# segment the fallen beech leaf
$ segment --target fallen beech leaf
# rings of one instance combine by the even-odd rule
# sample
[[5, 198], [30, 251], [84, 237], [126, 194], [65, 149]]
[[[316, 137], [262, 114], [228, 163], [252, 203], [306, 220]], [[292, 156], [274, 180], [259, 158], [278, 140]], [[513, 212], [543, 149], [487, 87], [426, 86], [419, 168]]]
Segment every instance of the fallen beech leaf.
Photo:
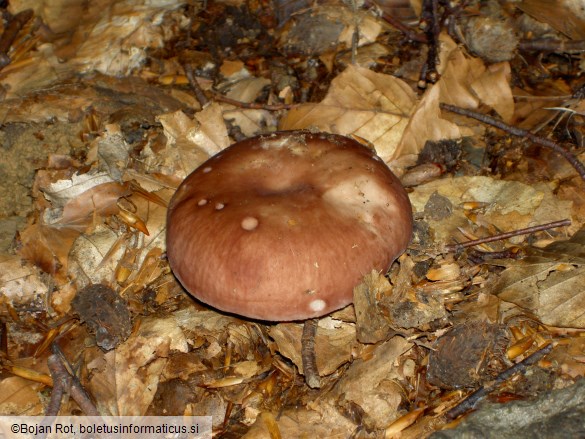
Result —
[[574, 0], [523, 0], [517, 4], [517, 7], [542, 22], [550, 25], [551, 27], [575, 40], [581, 40], [585, 39], [585, 15], [582, 2]]
[[[469, 201], [485, 203], [476, 216], [475, 224], [486, 227], [492, 225], [505, 232], [571, 217], [571, 202], [559, 200], [548, 185], [528, 185], [520, 182], [496, 180], [494, 177], [470, 177], [444, 178], [417, 186], [409, 196], [415, 212], [424, 213], [425, 219], [433, 230], [433, 241], [440, 244], [451, 243], [456, 238], [461, 240], [458, 228], [466, 228], [471, 224], [461, 204]], [[434, 194], [444, 197], [451, 207], [446, 218], [436, 217], [437, 209], [431, 209], [429, 202]]]
[[352, 402], [360, 406], [367, 415], [363, 422], [371, 428], [384, 428], [399, 417], [398, 409], [403, 397], [401, 387], [392, 382], [393, 378], [400, 375], [396, 362], [397, 358], [410, 349], [413, 345], [401, 337], [397, 336], [380, 344], [373, 349], [371, 358], [365, 359], [358, 359], [354, 361], [337, 383], [330, 398], [337, 398], [340, 403], [344, 401]]
[[155, 394], [163, 370], [168, 360], [168, 356], [171, 351], [187, 352], [188, 348], [186, 339], [173, 317], [163, 318], [159, 317], [145, 318], [142, 322], [138, 331], [134, 333], [123, 343], [103, 356], [103, 361], [95, 361], [87, 367], [96, 367], [89, 382], [89, 388], [98, 405], [100, 412], [122, 416], [139, 416], [145, 413]]
[[230, 145], [222, 113], [222, 107], [216, 103], [212, 103], [196, 114], [194, 119], [189, 118], [183, 111], [161, 115], [156, 118], [163, 126], [165, 135], [167, 139], [167, 150], [162, 156], [164, 171], [169, 174], [175, 174], [183, 178], [211, 156]]
[[24, 263], [21, 258], [15, 255], [8, 255], [0, 254], [0, 296], [2, 300], [6, 299], [10, 301], [13, 306], [19, 306], [28, 304], [38, 297], [43, 297], [48, 292], [48, 288], [41, 278], [39, 270], [30, 264]]
[[504, 301], [511, 302], [528, 311], [544, 324], [559, 327], [585, 328], [585, 230], [584, 228], [567, 241], [556, 242], [542, 249], [528, 249], [529, 256], [521, 260], [509, 261], [501, 261], [496, 264], [507, 266], [506, 270], [499, 276], [497, 281], [491, 286], [490, 291]]
[[507, 62], [499, 63], [487, 68], [481, 59], [470, 56], [446, 34], [441, 34], [441, 49], [439, 66], [442, 73], [441, 79], [437, 84], [440, 90], [440, 98], [441, 102], [475, 110], [482, 103], [488, 105], [499, 113], [505, 121], [510, 121], [514, 113], [514, 101], [509, 83], [510, 77], [510, 67]]
[[331, 82], [331, 86], [325, 99], [318, 104], [304, 104], [290, 110], [281, 121], [280, 128], [284, 130], [315, 128], [330, 132], [346, 135], [355, 135], [371, 142], [380, 156], [386, 161], [392, 160], [403, 152], [397, 149], [415, 105], [416, 96], [408, 84], [393, 76], [376, 73], [361, 67], [349, 66]]

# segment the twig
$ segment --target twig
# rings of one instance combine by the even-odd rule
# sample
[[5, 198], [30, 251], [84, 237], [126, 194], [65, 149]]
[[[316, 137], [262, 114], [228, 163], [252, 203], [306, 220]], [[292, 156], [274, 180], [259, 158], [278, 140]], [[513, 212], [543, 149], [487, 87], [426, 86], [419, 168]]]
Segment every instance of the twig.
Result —
[[518, 137], [526, 137], [532, 142], [548, 148], [563, 156], [575, 169], [581, 178], [585, 181], [585, 166], [578, 160], [576, 156], [555, 142], [538, 136], [529, 131], [516, 127], [507, 124], [502, 121], [486, 115], [462, 108], [448, 104], [441, 103], [440, 107], [451, 112], [469, 117], [498, 128]]
[[395, 18], [388, 14], [383, 11], [374, 0], [365, 0], [365, 5], [376, 10], [375, 14], [378, 14], [383, 20], [387, 22], [401, 32], [410, 40], [417, 42], [423, 43], [427, 43], [427, 37], [423, 34], [418, 33]]
[[420, 73], [418, 87], [425, 89], [428, 83], [435, 83], [439, 78], [439, 74], [437, 70], [437, 65], [439, 46], [440, 20], [438, 6], [438, 0], [423, 0], [420, 24], [419, 26], [425, 33], [428, 45], [428, 51], [425, 63]]
[[45, 415], [48, 417], [57, 416], [61, 406], [63, 396], [70, 390], [72, 379], [72, 377], [63, 366], [60, 356], [57, 354], [51, 354], [47, 360], [47, 365], [53, 381], [53, 388], [51, 394], [50, 400], [47, 406]]
[[469, 241], [452, 245], [445, 246], [444, 250], [447, 252], [455, 252], [465, 248], [485, 243], [506, 239], [512, 237], [535, 232], [570, 225], [572, 220], [566, 219], [562, 220], [531, 227], [503, 233], [484, 238]]
[[320, 378], [316, 362], [315, 345], [315, 339], [318, 323], [318, 319], [305, 320], [301, 341], [301, 356], [305, 380], [310, 388], [320, 388]]
[[542, 38], [544, 39], [525, 40], [521, 40], [518, 47], [520, 50], [544, 52], [569, 53], [580, 53], [585, 51], [585, 41], [583, 40], [569, 41], [559, 40], [552, 38]]
[[[52, 405], [50, 405], [51, 413], [58, 413], [60, 407], [63, 394], [68, 390], [71, 396], [77, 403], [83, 412], [88, 416], [99, 416], [99, 412], [83, 388], [77, 377], [69, 373], [65, 366], [62, 352], [57, 345], [53, 342], [52, 349], [53, 354], [48, 358], [48, 367], [54, 382], [53, 392], [57, 391], [55, 398], [51, 397], [51, 401]], [[47, 412], [47, 416], [56, 416], [48, 412]]]
[[218, 100], [226, 103], [231, 104], [237, 107], [247, 109], [257, 109], [271, 111], [277, 111], [290, 109], [295, 107], [299, 104], [274, 104], [274, 105], [255, 103], [247, 103], [235, 100], [227, 97], [216, 91], [212, 90], [213, 97]]
[[525, 371], [527, 367], [536, 363], [545, 356], [550, 353], [553, 347], [552, 343], [549, 344], [537, 351], [518, 363], [498, 375], [495, 380], [481, 387], [472, 393], [460, 403], [448, 411], [446, 415], [448, 419], [454, 419], [474, 408], [477, 403], [484, 398], [499, 385], [517, 373]]
[[205, 93], [199, 84], [195, 77], [192, 65], [186, 62], [183, 66], [188, 80], [197, 100], [202, 108], [206, 106], [209, 102], [209, 100], [205, 94]]
[[524, 257], [525, 253], [521, 247], [514, 247], [501, 251], [487, 252], [475, 250], [470, 251], [467, 256], [468, 260], [474, 264], [478, 265], [490, 259], [520, 259]]

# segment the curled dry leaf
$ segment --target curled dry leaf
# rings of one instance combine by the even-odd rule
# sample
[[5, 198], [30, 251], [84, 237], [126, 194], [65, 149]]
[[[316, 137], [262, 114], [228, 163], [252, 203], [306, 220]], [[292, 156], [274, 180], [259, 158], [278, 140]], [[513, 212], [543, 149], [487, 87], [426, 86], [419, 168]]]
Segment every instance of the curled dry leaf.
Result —
[[578, 40], [585, 40], [585, 13], [582, 2], [578, 0], [524, 0], [519, 2], [517, 7], [542, 22], [548, 24], [555, 29], [573, 39]]
[[366, 139], [374, 145], [378, 154], [387, 162], [403, 153], [397, 149], [416, 102], [416, 96], [408, 84], [393, 76], [376, 73], [362, 67], [350, 66], [333, 80], [325, 99], [318, 104], [304, 104], [290, 110], [281, 120], [280, 128], [286, 130], [310, 128], [317, 128], [324, 131], [346, 135], [353, 135]]
[[220, 104], [212, 103], [196, 114], [195, 119], [190, 119], [183, 111], [158, 116], [157, 120], [162, 124], [167, 141], [167, 151], [162, 156], [161, 171], [167, 174], [173, 174], [184, 178], [198, 166], [211, 156], [229, 146], [229, 140]]
[[552, 244], [541, 250], [533, 249], [529, 251], [529, 256], [523, 259], [514, 261], [502, 261], [497, 263], [507, 267], [494, 284], [490, 287], [490, 291], [502, 300], [513, 303], [532, 314], [545, 325], [585, 329], [585, 268], [585, 230], [582, 229], [569, 240]]
[[174, 351], [183, 352], [188, 352], [188, 345], [182, 330], [178, 327], [177, 322], [173, 317], [163, 318], [159, 316], [152, 318], [144, 318], [138, 330], [116, 349], [92, 360], [87, 366], [90, 371], [91, 377], [88, 384], [89, 389], [97, 402], [100, 413], [123, 416], [139, 416], [144, 415], [154, 396], [163, 371], [167, 363], [169, 354]]
[[446, 34], [442, 34], [440, 38], [441, 42], [440, 61], [442, 76], [437, 86], [440, 90], [440, 98], [442, 102], [465, 108], [474, 109], [481, 103], [488, 105], [496, 111], [505, 121], [509, 121], [514, 113], [514, 101], [509, 83], [510, 77], [510, 65], [506, 62], [499, 63], [487, 68], [481, 59], [471, 57]]
[[22, 261], [20, 257], [13, 255], [0, 254], [0, 302], [9, 301], [12, 306], [18, 306], [30, 303], [38, 297], [44, 297], [48, 291], [48, 287], [42, 279], [38, 269], [30, 264]]
[[[474, 224], [485, 227], [492, 225], [503, 231], [509, 231], [571, 217], [571, 203], [560, 200], [555, 196], [551, 188], [546, 185], [529, 185], [518, 182], [497, 180], [492, 177], [469, 177], [445, 178], [417, 186], [409, 195], [414, 211], [425, 215], [424, 219], [432, 228], [434, 242], [438, 244], [452, 243], [454, 239], [461, 239], [457, 228], [467, 229], [470, 223], [462, 204], [470, 201], [484, 203], [475, 216]], [[433, 194], [437, 194], [449, 200], [451, 207], [445, 218], [433, 218], [436, 211], [427, 209], [427, 205]]]
[[335, 399], [341, 404], [345, 401], [350, 401], [360, 406], [365, 415], [364, 424], [373, 429], [384, 428], [400, 416], [399, 407], [403, 397], [403, 391], [399, 385], [392, 383], [392, 379], [404, 379], [398, 369], [396, 359], [410, 349], [412, 345], [403, 338], [397, 336], [376, 346], [368, 359], [358, 359], [353, 362], [336, 385], [330, 396]]

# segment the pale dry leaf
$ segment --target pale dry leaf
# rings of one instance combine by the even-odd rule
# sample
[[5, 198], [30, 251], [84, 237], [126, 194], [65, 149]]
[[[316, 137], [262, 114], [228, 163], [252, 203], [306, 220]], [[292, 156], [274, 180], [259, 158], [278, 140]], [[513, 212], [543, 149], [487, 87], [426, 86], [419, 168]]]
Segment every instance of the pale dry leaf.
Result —
[[105, 171], [114, 180], [119, 181], [122, 174], [127, 167], [130, 151], [130, 147], [125, 140], [124, 135], [119, 124], [107, 124], [104, 131], [93, 141], [89, 151], [86, 163], [88, 164], [97, 163], [97, 169]]
[[195, 118], [200, 124], [200, 129], [197, 131], [191, 131], [187, 134], [187, 138], [202, 148], [211, 156], [230, 146], [230, 140], [228, 136], [227, 128], [225, 124], [221, 104], [214, 102], [205, 107], [200, 111], [195, 114]]
[[510, 85], [511, 73], [511, 68], [509, 62], [503, 62], [495, 64], [489, 65], [482, 75], [469, 85], [481, 102], [493, 108], [501, 117], [505, 122], [510, 123], [514, 114], [514, 110], [515, 104]]
[[490, 291], [504, 301], [511, 302], [528, 311], [544, 324], [553, 326], [585, 329], [585, 230], [581, 230], [569, 240], [556, 242], [540, 250], [536, 249], [528, 250], [529, 256], [523, 259], [515, 261], [502, 261], [497, 264], [507, 266], [505, 271], [499, 275], [495, 283], [490, 287]]
[[246, 137], [250, 137], [266, 131], [276, 130], [278, 123], [275, 113], [270, 111], [257, 109], [248, 109], [236, 108], [230, 105], [222, 104], [224, 109], [223, 113], [224, 119], [230, 121], [236, 126], [238, 126], [241, 131]]
[[440, 90], [440, 102], [476, 110], [481, 102], [491, 107], [506, 121], [510, 121], [514, 111], [514, 101], [509, 83], [510, 77], [510, 67], [508, 63], [500, 63], [487, 68], [481, 59], [468, 56], [447, 34], [441, 34], [440, 70], [442, 74], [440, 80], [437, 84]]
[[368, 418], [369, 427], [377, 429], [386, 427], [399, 416], [398, 408], [403, 398], [402, 390], [399, 385], [391, 386], [391, 380], [400, 378], [400, 372], [397, 366], [396, 360], [413, 346], [402, 337], [397, 336], [376, 346], [369, 359], [356, 359], [342, 376], [329, 396], [340, 403], [344, 401], [355, 403], [363, 409]]
[[91, 172], [83, 174], [75, 174], [69, 179], [60, 180], [51, 184], [47, 187], [42, 189], [45, 198], [51, 201], [53, 207], [64, 207], [70, 201], [78, 197], [83, 193], [99, 185], [112, 182], [113, 180], [106, 172]]
[[18, 253], [22, 258], [32, 263], [45, 272], [53, 275], [57, 283], [65, 282], [68, 262], [68, 253], [75, 240], [81, 232], [75, 228], [65, 227], [53, 227], [42, 224], [33, 224], [25, 228], [20, 234], [20, 239], [21, 243]]
[[4, 300], [9, 300], [13, 306], [21, 306], [33, 301], [38, 297], [44, 297], [48, 291], [48, 287], [43, 280], [38, 269], [15, 255], [0, 254], [0, 297]]
[[68, 267], [70, 276], [76, 280], [76, 284], [78, 288], [97, 283], [113, 284], [115, 275], [116, 267], [125, 249], [123, 237], [118, 236], [112, 229], [104, 225], [98, 225], [92, 233], [87, 234], [83, 234], [76, 239], [72, 245], [69, 255]]
[[217, 335], [225, 333], [230, 325], [236, 325], [241, 324], [241, 320], [231, 316], [221, 314], [215, 311], [196, 309], [193, 307], [188, 307], [172, 313], [177, 321], [178, 326], [187, 332], [193, 332], [203, 337], [211, 339], [217, 339]]
[[92, 225], [95, 219], [100, 216], [105, 217], [117, 213], [119, 210], [116, 202], [123, 197], [129, 195], [128, 185], [115, 182], [100, 184], [82, 193], [78, 196], [69, 200], [63, 209], [46, 209], [43, 214], [43, 221], [48, 225], [55, 227], [65, 227], [74, 228], [82, 232]]
[[100, 367], [93, 371], [88, 387], [98, 404], [101, 413], [123, 416], [139, 416], [145, 414], [155, 394], [169, 355], [173, 351], [188, 352], [187, 340], [173, 317], [163, 318], [159, 316], [144, 318], [138, 330], [116, 349], [107, 353], [103, 357], [105, 361], [100, 364], [93, 362]]
[[[536, 187], [518, 182], [497, 180], [491, 177], [475, 176], [473, 177], [451, 177], [434, 181], [417, 186], [409, 196], [415, 212], [423, 214], [431, 196], [436, 193], [443, 197], [447, 198], [452, 207], [448, 219], [437, 218], [433, 220], [432, 215], [425, 214], [425, 219], [433, 230], [433, 238], [437, 244], [444, 244], [451, 243], [453, 238], [460, 236], [457, 230], [460, 227], [466, 228], [470, 224], [461, 205], [463, 202], [476, 201], [486, 204], [485, 208], [478, 212], [476, 224], [485, 226], [492, 225], [503, 231], [510, 231], [548, 222], [552, 217], [557, 220], [571, 217], [571, 202], [559, 200], [553, 193], [553, 188], [543, 185]], [[540, 210], [540, 205], [548, 207]]]
[[363, 138], [372, 143], [384, 161], [389, 161], [402, 154], [398, 146], [416, 103], [416, 95], [405, 82], [393, 76], [376, 73], [361, 67], [349, 66], [331, 82], [331, 86], [325, 99], [320, 104], [304, 104], [290, 110], [281, 121], [280, 128], [287, 130], [294, 129], [317, 128], [321, 130], [344, 135], [355, 135]]
[[160, 166], [162, 173], [174, 175], [184, 178], [207, 159], [229, 145], [229, 140], [220, 105], [214, 102], [196, 114], [195, 119], [191, 119], [182, 111], [158, 116], [157, 120], [163, 125], [164, 133], [167, 139], [167, 149], [162, 157], [163, 161]]
[[518, 266], [510, 267], [500, 275], [498, 284], [493, 289], [500, 299], [513, 303], [528, 311], [544, 324], [559, 327], [585, 328], [585, 290], [584, 286], [585, 274], [585, 266], [577, 266], [567, 269], [567, 264], [553, 262], [547, 259], [543, 260], [524, 259]]
[[413, 113], [410, 119], [398, 146], [397, 150], [401, 152], [401, 161], [392, 168], [396, 170], [407, 165], [413, 165], [422, 149], [427, 141], [437, 141], [445, 139], [457, 139], [469, 134], [468, 130], [461, 128], [454, 124], [440, 117], [439, 98], [440, 89], [436, 87], [432, 87], [426, 91]]
[[42, 386], [38, 383], [16, 376], [9, 376], [0, 380], [0, 387], [2, 390], [0, 397], [0, 415], [42, 416], [45, 412], [44, 405], [41, 396], [40, 390], [42, 390]]
[[[320, 400], [318, 406], [313, 407], [297, 407], [283, 410], [279, 415], [277, 421], [277, 427], [282, 437], [293, 439], [299, 439], [312, 437], [316, 438], [339, 439], [347, 439], [356, 430], [357, 426], [341, 414], [337, 403], [325, 400]], [[275, 438], [275, 428], [269, 428], [266, 424], [264, 417], [258, 416], [255, 423], [243, 437], [245, 439], [271, 439]]]
[[247, 77], [224, 87], [228, 91], [224, 94], [229, 98], [240, 102], [249, 103], [254, 102], [258, 97], [264, 88], [270, 85], [271, 81], [265, 78], [251, 77]]
[[549, 25], [560, 32], [575, 40], [581, 40], [585, 39], [585, 12], [583, 8], [583, 3], [579, 0], [523, 0], [517, 4], [517, 7], [538, 20]]
[[[373, 43], [360, 48], [355, 55], [355, 64], [367, 68], [375, 68], [379, 63], [381, 58], [389, 55], [391, 51], [387, 46], [379, 43]], [[348, 51], [340, 57], [338, 52], [333, 55], [337, 55], [332, 59], [338, 62], [347, 65], [352, 64], [352, 58], [354, 54], [350, 51]], [[325, 55], [320, 58], [325, 60]]]
[[440, 81], [436, 84], [440, 89], [440, 96], [441, 102], [458, 106], [465, 108], [474, 109], [478, 107], [479, 101], [478, 97], [470, 89], [469, 84], [473, 82], [482, 75], [485, 70], [485, 66], [482, 60], [478, 58], [468, 56], [448, 35], [440, 34], [440, 40], [439, 67], [441, 75]]
[[165, 35], [164, 30], [160, 25], [165, 14], [181, 6], [184, 2], [177, 0], [161, 0], [148, 2], [138, 5], [132, 0], [114, 2], [103, 10], [97, 11], [95, 16], [76, 29], [76, 34], [72, 37], [73, 43], [78, 43], [75, 54], [68, 62], [77, 71], [82, 73], [96, 71], [113, 76], [124, 76], [129, 74], [135, 69], [141, 67], [147, 57], [148, 49], [162, 48], [169, 35]]

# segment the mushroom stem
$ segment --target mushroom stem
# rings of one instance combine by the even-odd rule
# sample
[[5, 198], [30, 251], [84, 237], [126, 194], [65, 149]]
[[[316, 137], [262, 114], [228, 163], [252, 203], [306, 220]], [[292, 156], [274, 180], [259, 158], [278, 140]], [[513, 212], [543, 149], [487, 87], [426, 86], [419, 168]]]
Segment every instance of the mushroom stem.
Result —
[[320, 377], [317, 366], [315, 348], [315, 339], [318, 323], [318, 319], [309, 319], [304, 322], [303, 331], [301, 341], [301, 356], [305, 380], [309, 387], [315, 389], [320, 388]]

